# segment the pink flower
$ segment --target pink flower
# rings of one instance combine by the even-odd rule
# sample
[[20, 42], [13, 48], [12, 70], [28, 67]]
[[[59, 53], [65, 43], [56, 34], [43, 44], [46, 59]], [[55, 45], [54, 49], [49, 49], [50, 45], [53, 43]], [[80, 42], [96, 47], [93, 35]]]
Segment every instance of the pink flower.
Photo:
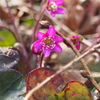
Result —
[[77, 35], [73, 35], [68, 37], [71, 42], [73, 42], [73, 43], [76, 47], [78, 51], [80, 48], [80, 37]]
[[65, 3], [64, 2], [63, 0], [48, 0], [46, 10], [48, 13], [52, 15], [52, 17], [55, 17], [55, 14], [64, 14], [65, 12], [66, 11], [62, 8], [58, 6], [60, 6]]
[[54, 27], [52, 26], [51, 26], [46, 33], [39, 32], [38, 31], [37, 36], [39, 40], [35, 41], [32, 45], [32, 51], [33, 53], [38, 55], [42, 52], [43, 52], [45, 57], [48, 57], [52, 51], [58, 52], [58, 53], [62, 52], [62, 48], [60, 47], [58, 43], [63, 42], [63, 38], [59, 36], [56, 35], [56, 32]]
[[42, 51], [42, 49], [38, 49], [34, 48], [34, 42], [31, 46], [32, 53], [38, 55], [40, 55]]

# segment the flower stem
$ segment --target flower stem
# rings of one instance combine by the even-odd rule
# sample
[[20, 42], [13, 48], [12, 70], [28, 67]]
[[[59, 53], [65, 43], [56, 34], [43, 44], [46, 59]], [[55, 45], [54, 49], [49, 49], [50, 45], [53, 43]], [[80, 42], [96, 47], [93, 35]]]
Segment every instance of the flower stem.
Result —
[[39, 61], [40, 65], [39, 63], [40, 66], [38, 67], [42, 68], [43, 67], [42, 64], [44, 56], [44, 54], [41, 54], [40, 59], [40, 63]]
[[[40, 11], [38, 12], [40, 12], [38, 16], [39, 16], [36, 22], [32, 36], [31, 44], [35, 41], [35, 37], [37, 29], [38, 29], [39, 23], [40, 20], [42, 16], [45, 11], [44, 6], [43, 8], [43, 4], [45, 0], [42, 0], [40, 8]], [[43, 9], [43, 10], [42, 11], [42, 9]]]
[[25, 59], [24, 59], [26, 63], [27, 61], [27, 65], [30, 71], [30, 67], [28, 55], [25, 48], [24, 44], [21, 37], [15, 24], [14, 16], [12, 15], [11, 10], [8, 4], [8, 2], [9, 1], [5, 0], [9, 13], [12, 23], [13, 26], [16, 33], [16, 38], [19, 43], [21, 43], [21, 44], [23, 55]]
[[11, 12], [11, 10], [8, 4], [8, 2], [9, 1], [5, 0], [6, 1], [7, 9], [8, 7], [10, 17], [14, 28], [16, 33], [17, 39], [22, 45], [22, 49], [25, 56], [27, 59], [27, 53], [25, 49], [24, 44], [20, 35], [19, 34], [18, 30], [15, 24], [14, 18]]

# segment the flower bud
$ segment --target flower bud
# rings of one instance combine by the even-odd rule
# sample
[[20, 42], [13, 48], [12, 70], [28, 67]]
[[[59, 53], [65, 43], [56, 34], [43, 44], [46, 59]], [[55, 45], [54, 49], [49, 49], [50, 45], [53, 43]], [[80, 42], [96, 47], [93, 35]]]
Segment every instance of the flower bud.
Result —
[[41, 25], [41, 28], [48, 28], [52, 25], [51, 24], [50, 22], [46, 20], [43, 20], [38, 23]]
[[42, 49], [38, 49], [34, 48], [34, 42], [31, 46], [31, 50], [33, 54], [40, 55], [42, 51]]

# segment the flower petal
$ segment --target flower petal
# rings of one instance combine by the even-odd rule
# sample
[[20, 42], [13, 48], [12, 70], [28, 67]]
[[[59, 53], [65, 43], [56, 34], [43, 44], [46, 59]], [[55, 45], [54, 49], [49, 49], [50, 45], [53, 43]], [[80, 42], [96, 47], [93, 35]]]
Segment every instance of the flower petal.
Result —
[[52, 12], [51, 11], [51, 16], [54, 17], [56, 16], [56, 13]]
[[54, 36], [56, 33], [56, 31], [54, 27], [52, 26], [51, 26], [46, 33], [50, 36]]
[[36, 49], [34, 48], [34, 44], [31, 45], [31, 50], [33, 54], [40, 55], [42, 51], [42, 49]]
[[42, 44], [41, 43], [40, 44], [41, 40], [38, 40], [33, 43], [35, 44], [33, 44], [35, 49], [41, 49], [42, 48]]
[[49, 47], [48, 49], [44, 48], [44, 55], [45, 57], [49, 57], [50, 53], [51, 53], [51, 49]]
[[[35, 42], [31, 45], [31, 47], [32, 53], [38, 55], [40, 55], [42, 51], [41, 47], [42, 48], [41, 44], [40, 46], [39, 43], [40, 45], [40, 40]], [[38, 44], [38, 49], [37, 47]]]
[[54, 1], [52, 0], [48, 0], [48, 4], [49, 4]]
[[62, 52], [62, 48], [57, 44], [56, 45], [52, 50], [53, 51], [60, 53]]
[[55, 17], [55, 14], [57, 13], [52, 12], [49, 10], [47, 9], [49, 8], [45, 8], [48, 13], [53, 17]]
[[60, 14], [65, 14], [65, 10], [62, 8], [58, 7], [58, 9], [53, 13]]
[[77, 41], [76, 45], [75, 45], [78, 51], [80, 48], [80, 41]]
[[59, 6], [65, 3], [64, 2], [63, 0], [58, 0], [54, 2]]
[[55, 42], [58, 43], [63, 42], [63, 38], [59, 36], [55, 36], [54, 39]]
[[48, 7], [46, 7], [45, 10], [50, 14], [51, 14], [49, 10], [48, 11]]
[[76, 35], [77, 36], [72, 36], [77, 39], [80, 37]]
[[37, 35], [38, 39], [42, 39], [44, 35], [44, 33], [40, 32], [38, 32]]

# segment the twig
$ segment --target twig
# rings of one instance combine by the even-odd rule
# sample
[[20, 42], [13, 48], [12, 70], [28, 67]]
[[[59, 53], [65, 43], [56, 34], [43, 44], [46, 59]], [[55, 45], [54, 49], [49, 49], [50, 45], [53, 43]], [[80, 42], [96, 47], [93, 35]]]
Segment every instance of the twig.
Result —
[[[100, 35], [99, 35], [96, 40], [92, 43], [92, 45], [87, 48], [86, 49], [84, 52], [91, 48], [92, 47], [100, 41]], [[98, 52], [99, 52], [99, 51], [98, 50]]]
[[24, 100], [28, 100], [31, 95], [36, 91], [39, 89], [49, 81], [57, 75], [64, 71], [71, 66], [74, 62], [78, 61], [89, 53], [93, 51], [99, 47], [100, 47], [100, 44], [98, 44], [96, 45], [86, 52], [73, 60], [63, 67], [61, 67], [63, 68], [57, 71], [57, 72], [46, 79], [34, 88], [27, 94]]

